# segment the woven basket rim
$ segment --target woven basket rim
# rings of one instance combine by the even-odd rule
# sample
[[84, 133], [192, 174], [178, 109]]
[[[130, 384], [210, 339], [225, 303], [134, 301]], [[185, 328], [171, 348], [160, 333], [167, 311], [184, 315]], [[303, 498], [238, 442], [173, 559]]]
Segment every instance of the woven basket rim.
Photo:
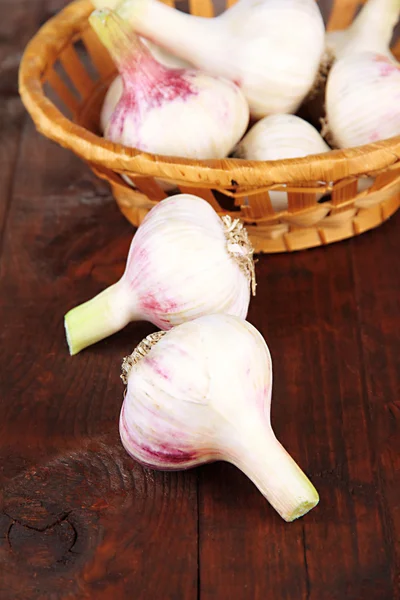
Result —
[[100, 165], [118, 172], [130, 172], [177, 181], [195, 182], [216, 187], [243, 186], [250, 189], [268, 185], [308, 182], [330, 182], [352, 177], [357, 177], [389, 168], [400, 160], [400, 136], [362, 146], [332, 151], [328, 153], [301, 158], [270, 161], [252, 161], [230, 158], [206, 160], [197, 160], [152, 154], [110, 142], [68, 119], [46, 96], [43, 89], [42, 80], [49, 66], [48, 56], [58, 56], [65, 47], [82, 32], [82, 21], [87, 18], [94, 8], [90, 0], [75, 0], [44, 24], [28, 44], [22, 58], [19, 71], [19, 93], [38, 130], [47, 137], [76, 153], [89, 163]]

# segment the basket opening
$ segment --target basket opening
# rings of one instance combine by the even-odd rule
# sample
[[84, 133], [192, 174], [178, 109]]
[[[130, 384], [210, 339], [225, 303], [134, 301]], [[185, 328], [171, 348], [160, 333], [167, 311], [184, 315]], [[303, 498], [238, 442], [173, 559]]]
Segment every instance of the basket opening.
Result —
[[91, 59], [86, 47], [81, 38], [72, 45], [81, 63], [84, 67], [90, 78], [95, 82], [100, 79], [100, 75]]

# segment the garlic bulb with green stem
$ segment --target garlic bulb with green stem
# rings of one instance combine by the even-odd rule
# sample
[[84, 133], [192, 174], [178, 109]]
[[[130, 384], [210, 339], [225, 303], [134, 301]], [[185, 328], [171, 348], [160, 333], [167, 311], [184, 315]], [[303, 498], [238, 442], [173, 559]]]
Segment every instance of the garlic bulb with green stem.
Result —
[[400, 0], [367, 0], [367, 1], [351, 25], [346, 30], [328, 32], [326, 37], [327, 47], [334, 58], [339, 59], [347, 55], [365, 51], [371, 51], [386, 55], [393, 59], [389, 49], [394, 29], [400, 15]]
[[250, 299], [250, 287], [255, 294], [255, 279], [252, 247], [245, 230], [240, 222], [227, 216], [220, 218], [209, 203], [199, 197], [183, 194], [164, 199], [149, 212], [133, 237], [124, 273], [119, 281], [89, 301], [69, 311], [65, 318], [65, 327], [70, 353], [75, 354], [84, 348], [120, 330], [133, 320], [148, 320], [162, 329], [169, 329], [176, 325], [209, 313], [227, 313], [246, 318]]
[[241, 469], [254, 483], [284, 520], [291, 521], [304, 515], [318, 503], [319, 497], [313, 485], [277, 439], [271, 427], [270, 412], [272, 385], [272, 364], [269, 350], [261, 334], [249, 323], [237, 317], [226, 315], [208, 315], [176, 327], [167, 333], [159, 332], [149, 335], [123, 363], [123, 379], [127, 385], [126, 392], [120, 416], [120, 436], [125, 449], [136, 460], [154, 469], [185, 469], [216, 460], [226, 460]]
[[[255, 124], [244, 137], [234, 151], [234, 156], [242, 159], [260, 161], [290, 159], [328, 152], [330, 149], [319, 133], [312, 125], [295, 115], [281, 114], [267, 116]], [[288, 206], [287, 192], [270, 190], [269, 195], [273, 208], [278, 211], [285, 210]]]
[[325, 29], [319, 8], [314, 0], [242, 0], [217, 17], [209, 19], [185, 14], [156, 0], [126, 0], [117, 6], [118, 13], [132, 24], [138, 34], [150, 39], [174, 54], [183, 58], [202, 70], [231, 80], [241, 87], [249, 103], [252, 116], [259, 118], [274, 113], [295, 112], [298, 107], [311, 88], [318, 71], [325, 44]]
[[351, 147], [371, 143], [394, 136], [400, 135], [400, 111], [399, 107], [400, 93], [400, 65], [385, 55], [368, 52], [361, 52], [345, 56], [334, 63], [328, 77], [326, 91], [326, 129], [334, 144], [341, 148]]
[[208, 159], [226, 157], [245, 132], [249, 118], [249, 107], [240, 89], [232, 83], [194, 70], [170, 69], [158, 63], [129, 26], [112, 11], [104, 9], [93, 12], [89, 19], [90, 23], [116, 63], [123, 82], [123, 93], [105, 128], [105, 137], [111, 141], [161, 155]]

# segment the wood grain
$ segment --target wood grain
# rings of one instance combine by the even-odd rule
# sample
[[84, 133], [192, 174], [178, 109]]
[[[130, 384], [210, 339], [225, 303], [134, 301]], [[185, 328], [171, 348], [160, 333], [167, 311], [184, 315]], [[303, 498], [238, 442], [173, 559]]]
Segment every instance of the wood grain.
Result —
[[[282, 523], [262, 501], [244, 477], [229, 467], [213, 466], [203, 475], [200, 500], [201, 595], [207, 598], [256, 598], [264, 598], [269, 589], [272, 598], [288, 599], [294, 597], [311, 599], [324, 598], [393, 598], [399, 593], [394, 577], [394, 538], [388, 530], [384, 495], [375, 458], [374, 427], [367, 398], [364, 359], [357, 322], [358, 310], [351, 253], [361, 258], [369, 247], [372, 262], [374, 239], [397, 239], [394, 221], [362, 240], [334, 245], [325, 252], [319, 250], [288, 256], [264, 257], [259, 260], [257, 297], [252, 304], [249, 317], [269, 343], [274, 363], [275, 380], [272, 406], [273, 424], [278, 437], [308, 474], [320, 492], [320, 505], [300, 521], [289, 525]], [[390, 453], [388, 488], [391, 493], [391, 510], [396, 514], [400, 499], [395, 497], [397, 480], [394, 469], [400, 462], [395, 450]], [[388, 297], [394, 305], [398, 296], [399, 279], [389, 282], [390, 256], [396, 257], [396, 242], [392, 242], [392, 252], [381, 256], [381, 265], [387, 265]], [[370, 290], [374, 271], [372, 263], [363, 280]], [[398, 385], [399, 371], [398, 365], [387, 374]], [[391, 310], [393, 331], [399, 324], [399, 313]]]
[[16, 70], [23, 45], [39, 24], [65, 4], [62, 0], [1, 0], [0, 35], [0, 265], [0, 600], [72, 599], [205, 600], [396, 600], [400, 599], [400, 515], [399, 300], [400, 295], [398, 215], [376, 231], [330, 247], [300, 253], [261, 257], [257, 265], [259, 286], [248, 317], [267, 339], [274, 359], [273, 425], [278, 437], [314, 482], [321, 495], [320, 505], [300, 521], [286, 525], [245, 477], [232, 466], [220, 463], [183, 473], [157, 473], [141, 467], [125, 455], [118, 438], [117, 422], [123, 391], [119, 376], [120, 361], [153, 327], [139, 323], [70, 359], [63, 332], [63, 315], [70, 307], [92, 296], [120, 276], [133, 230], [119, 213], [106, 184], [95, 177], [81, 161], [36, 133], [16, 95]]

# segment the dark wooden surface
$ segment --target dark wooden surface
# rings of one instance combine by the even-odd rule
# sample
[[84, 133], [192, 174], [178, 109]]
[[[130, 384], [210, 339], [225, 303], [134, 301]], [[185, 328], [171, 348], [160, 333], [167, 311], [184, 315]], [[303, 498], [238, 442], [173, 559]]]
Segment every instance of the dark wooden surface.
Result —
[[274, 359], [273, 425], [279, 438], [307, 473], [320, 491], [320, 505], [304, 518], [291, 524], [284, 523], [245, 477], [231, 466], [219, 463], [183, 473], [157, 473], [140, 467], [127, 457], [118, 440], [117, 422], [123, 391], [119, 376], [120, 359], [154, 328], [146, 324], [135, 325], [75, 357], [69, 358], [63, 332], [63, 313], [116, 280], [122, 272], [133, 228], [119, 214], [107, 188], [77, 158], [38, 135], [17, 96], [16, 75], [21, 50], [38, 25], [62, 5], [62, 0], [1, 0], [0, 48], [0, 600], [54, 599], [221, 600], [391, 600], [400, 598], [400, 449], [399, 236], [400, 214], [374, 232], [330, 247], [289, 255], [262, 257], [258, 264], [258, 293], [248, 317], [267, 339]]

